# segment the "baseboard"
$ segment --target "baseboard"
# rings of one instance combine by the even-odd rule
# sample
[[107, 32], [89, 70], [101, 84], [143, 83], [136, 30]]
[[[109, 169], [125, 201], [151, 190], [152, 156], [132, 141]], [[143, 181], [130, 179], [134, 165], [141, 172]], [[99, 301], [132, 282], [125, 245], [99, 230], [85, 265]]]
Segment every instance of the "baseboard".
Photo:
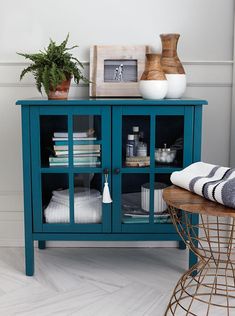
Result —
[[[58, 248], [62, 247], [71, 248], [75, 247], [86, 248], [138, 248], [149, 247], [168, 248], [177, 247], [179, 242], [173, 241], [140, 241], [124, 242], [126, 241], [121, 242], [101, 241], [103, 242], [85, 241], [48, 241], [47, 243], [47, 247], [54, 247]], [[0, 247], [24, 247], [24, 241], [22, 240], [14, 240], [6, 239], [4, 240], [0, 240]], [[35, 242], [35, 247], [37, 246], [37, 242]]]

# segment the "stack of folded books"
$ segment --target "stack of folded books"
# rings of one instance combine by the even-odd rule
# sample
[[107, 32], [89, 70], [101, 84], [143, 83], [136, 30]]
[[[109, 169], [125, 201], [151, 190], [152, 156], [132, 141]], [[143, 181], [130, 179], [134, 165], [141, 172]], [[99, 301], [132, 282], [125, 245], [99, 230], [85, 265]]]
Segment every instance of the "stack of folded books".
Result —
[[[124, 208], [123, 221], [125, 223], [149, 223], [150, 213], [139, 208], [140, 209], [130, 209], [128, 210]], [[170, 214], [166, 211], [165, 211], [161, 213], [154, 213], [154, 222], [157, 223], [171, 223], [171, 221]]]
[[[101, 147], [100, 144], [96, 144], [97, 138], [95, 137], [90, 137], [87, 132], [79, 132], [77, 133], [73, 133], [73, 165], [83, 167], [95, 167], [100, 166]], [[54, 143], [54, 156], [49, 158], [49, 166], [68, 166], [69, 162], [69, 150], [68, 137], [68, 133], [59, 132], [55, 132], [52, 139]]]
[[144, 156], [146, 157], [138, 156], [134, 156], [132, 157], [126, 157], [126, 159], [125, 163], [126, 167], [145, 167], [150, 166], [150, 156]]

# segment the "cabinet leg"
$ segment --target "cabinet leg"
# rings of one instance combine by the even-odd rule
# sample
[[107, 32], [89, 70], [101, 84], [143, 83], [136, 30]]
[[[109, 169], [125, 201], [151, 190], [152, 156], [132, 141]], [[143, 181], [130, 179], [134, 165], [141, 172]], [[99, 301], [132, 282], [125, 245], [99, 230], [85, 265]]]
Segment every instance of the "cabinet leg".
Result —
[[42, 250], [46, 248], [46, 241], [42, 240], [39, 240], [38, 243], [38, 247], [41, 251]]
[[189, 251], [189, 268], [190, 268], [198, 262], [198, 259], [196, 255], [191, 251]]
[[182, 250], [185, 250], [186, 249], [186, 245], [185, 242], [181, 241], [179, 241], [178, 248]]
[[34, 242], [31, 238], [31, 240], [26, 240], [25, 245], [25, 271], [27, 276], [33, 276], [34, 272]]

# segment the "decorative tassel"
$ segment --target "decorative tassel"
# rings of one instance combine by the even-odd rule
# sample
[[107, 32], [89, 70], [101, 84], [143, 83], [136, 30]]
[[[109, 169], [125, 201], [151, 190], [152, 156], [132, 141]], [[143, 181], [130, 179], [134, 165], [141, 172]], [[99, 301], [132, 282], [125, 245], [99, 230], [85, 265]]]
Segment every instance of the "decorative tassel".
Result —
[[105, 180], [103, 192], [103, 198], [102, 202], [105, 203], [112, 203], [112, 200], [110, 194], [108, 182], [108, 174], [105, 174]]

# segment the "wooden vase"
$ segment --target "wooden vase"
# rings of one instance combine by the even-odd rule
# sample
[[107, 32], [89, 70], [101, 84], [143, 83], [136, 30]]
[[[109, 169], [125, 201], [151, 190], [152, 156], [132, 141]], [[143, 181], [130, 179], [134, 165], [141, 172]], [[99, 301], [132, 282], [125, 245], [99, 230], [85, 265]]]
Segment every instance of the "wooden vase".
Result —
[[173, 33], [171, 34], [161, 34], [160, 36], [162, 43], [162, 53], [161, 62], [162, 68], [166, 75], [167, 74], [185, 74], [185, 72], [180, 60], [177, 54], [177, 46], [180, 35], [180, 34]]
[[146, 63], [145, 70], [143, 73], [139, 82], [139, 91], [143, 98], [148, 99], [163, 99], [166, 95], [168, 87], [168, 83], [165, 75], [162, 69], [161, 62], [161, 55], [157, 54], [146, 54]]
[[156, 54], [148, 53], [150, 54], [146, 54], [146, 62], [145, 69], [142, 75], [140, 80], [166, 80], [166, 77], [162, 68], [161, 63], [161, 56], [160, 54]]
[[53, 90], [52, 88], [49, 92], [48, 97], [49, 100], [64, 100], [68, 99], [68, 95], [71, 81], [71, 78], [65, 80], [60, 84]]
[[178, 34], [161, 34], [162, 48], [162, 53], [161, 62], [162, 68], [165, 74], [168, 81], [168, 90], [165, 98], [181, 98], [186, 90], [186, 77], [184, 69], [179, 58], [177, 54], [177, 46], [180, 35]]

